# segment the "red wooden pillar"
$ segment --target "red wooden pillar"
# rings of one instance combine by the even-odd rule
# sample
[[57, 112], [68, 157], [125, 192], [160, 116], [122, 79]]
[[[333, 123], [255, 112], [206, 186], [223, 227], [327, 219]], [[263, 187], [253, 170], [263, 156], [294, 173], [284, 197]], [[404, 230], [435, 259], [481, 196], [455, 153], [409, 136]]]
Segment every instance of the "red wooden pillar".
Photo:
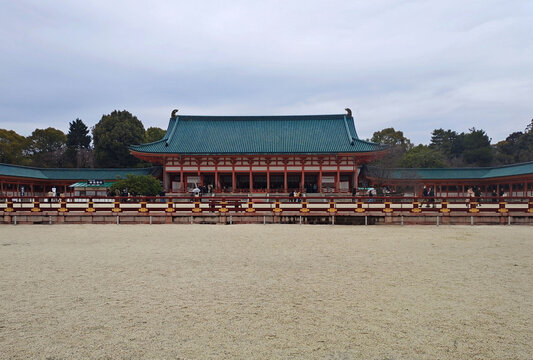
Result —
[[168, 182], [167, 178], [166, 163], [163, 168], [163, 189], [166, 191], [168, 191]]
[[301, 165], [302, 169], [301, 172], [301, 176], [300, 191], [304, 192], [305, 178], [304, 163], [302, 160]]
[[340, 191], [339, 185], [340, 183], [340, 165], [337, 161], [337, 172], [335, 182], [335, 191], [338, 192]]
[[318, 189], [319, 193], [322, 193], [322, 180], [323, 172], [322, 165], [322, 161], [319, 160], [319, 170], [318, 185]]
[[252, 168], [252, 164], [250, 161], [249, 168], [249, 190], [251, 194], [253, 191], [253, 177]]
[[284, 168], [284, 192], [288, 192], [288, 188], [287, 173], [287, 166], [285, 163]]
[[352, 185], [354, 190], [357, 191], [358, 187], [358, 165], [357, 160], [356, 162], [354, 158], [354, 177]]
[[218, 159], [214, 158], [215, 170], [215, 176], [214, 191], [217, 192], [219, 191], [219, 184], [218, 167]]
[[204, 180], [200, 170], [202, 162], [203, 162], [202, 159], [197, 159], [197, 176], [199, 177], [200, 181], [199, 186], [203, 186], [203, 180]]
[[270, 165], [267, 161], [267, 192], [270, 192]]
[[236, 176], [235, 169], [235, 165], [233, 162], [232, 167], [232, 192], [236, 192]]
[[184, 185], [184, 179], [183, 162], [181, 162], [180, 165], [181, 165], [180, 170], [180, 186], [181, 192], [185, 192]]

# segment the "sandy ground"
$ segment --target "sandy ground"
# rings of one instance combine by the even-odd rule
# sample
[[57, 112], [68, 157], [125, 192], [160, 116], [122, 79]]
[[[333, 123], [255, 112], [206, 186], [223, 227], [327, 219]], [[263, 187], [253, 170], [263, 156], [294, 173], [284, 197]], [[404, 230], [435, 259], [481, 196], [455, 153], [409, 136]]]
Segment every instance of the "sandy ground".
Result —
[[533, 227], [469, 226], [438, 227], [253, 225], [226, 226], [214, 225], [108, 225], [18, 226], [0, 225], [0, 359], [377, 359], [533, 359]]

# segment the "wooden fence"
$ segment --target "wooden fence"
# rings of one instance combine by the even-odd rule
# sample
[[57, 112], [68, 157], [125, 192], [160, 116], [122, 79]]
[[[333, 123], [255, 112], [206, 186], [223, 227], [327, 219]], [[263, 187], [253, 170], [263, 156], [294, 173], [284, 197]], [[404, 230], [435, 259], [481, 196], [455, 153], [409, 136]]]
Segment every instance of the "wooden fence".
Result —
[[249, 196], [145, 197], [28, 197], [0, 197], [0, 212], [4, 214], [23, 212], [39, 213], [48, 212], [69, 213], [73, 212], [92, 213], [134, 213], [145, 214], [161, 212], [169, 214], [189, 213], [194, 215], [209, 214], [268, 214], [279, 215], [287, 213], [305, 215], [320, 215], [380, 213], [388, 214], [407, 213], [432, 216], [449, 213], [470, 215], [480, 213], [499, 213], [518, 212], [533, 213], [533, 197], [508, 197], [454, 198], [436, 197], [430, 198], [397, 196], [383, 197], [312, 196], [298, 198], [283, 196]]

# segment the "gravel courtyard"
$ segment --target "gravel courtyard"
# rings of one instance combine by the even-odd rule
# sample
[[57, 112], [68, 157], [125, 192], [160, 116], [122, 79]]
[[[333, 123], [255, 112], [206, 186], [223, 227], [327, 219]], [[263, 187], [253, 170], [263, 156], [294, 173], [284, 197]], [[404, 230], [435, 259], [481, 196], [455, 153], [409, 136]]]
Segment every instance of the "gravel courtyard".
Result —
[[20, 226], [2, 225], [0, 229], [0, 359], [376, 359], [533, 359], [533, 226], [403, 226], [197, 225], [44, 225]]

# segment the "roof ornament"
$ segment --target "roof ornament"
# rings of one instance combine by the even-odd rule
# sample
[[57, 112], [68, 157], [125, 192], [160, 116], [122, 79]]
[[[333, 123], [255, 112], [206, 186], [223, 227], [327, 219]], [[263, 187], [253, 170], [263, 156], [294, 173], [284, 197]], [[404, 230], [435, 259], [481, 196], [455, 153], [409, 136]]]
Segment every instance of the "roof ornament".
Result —
[[345, 108], [345, 111], [347, 111], [347, 116], [350, 117], [352, 116], [352, 112], [350, 108]]
[[177, 114], [179, 110], [177, 109], [173, 109], [175, 110], [172, 110], [171, 114], [171, 118], [176, 118], [177, 115], [175, 114]]

